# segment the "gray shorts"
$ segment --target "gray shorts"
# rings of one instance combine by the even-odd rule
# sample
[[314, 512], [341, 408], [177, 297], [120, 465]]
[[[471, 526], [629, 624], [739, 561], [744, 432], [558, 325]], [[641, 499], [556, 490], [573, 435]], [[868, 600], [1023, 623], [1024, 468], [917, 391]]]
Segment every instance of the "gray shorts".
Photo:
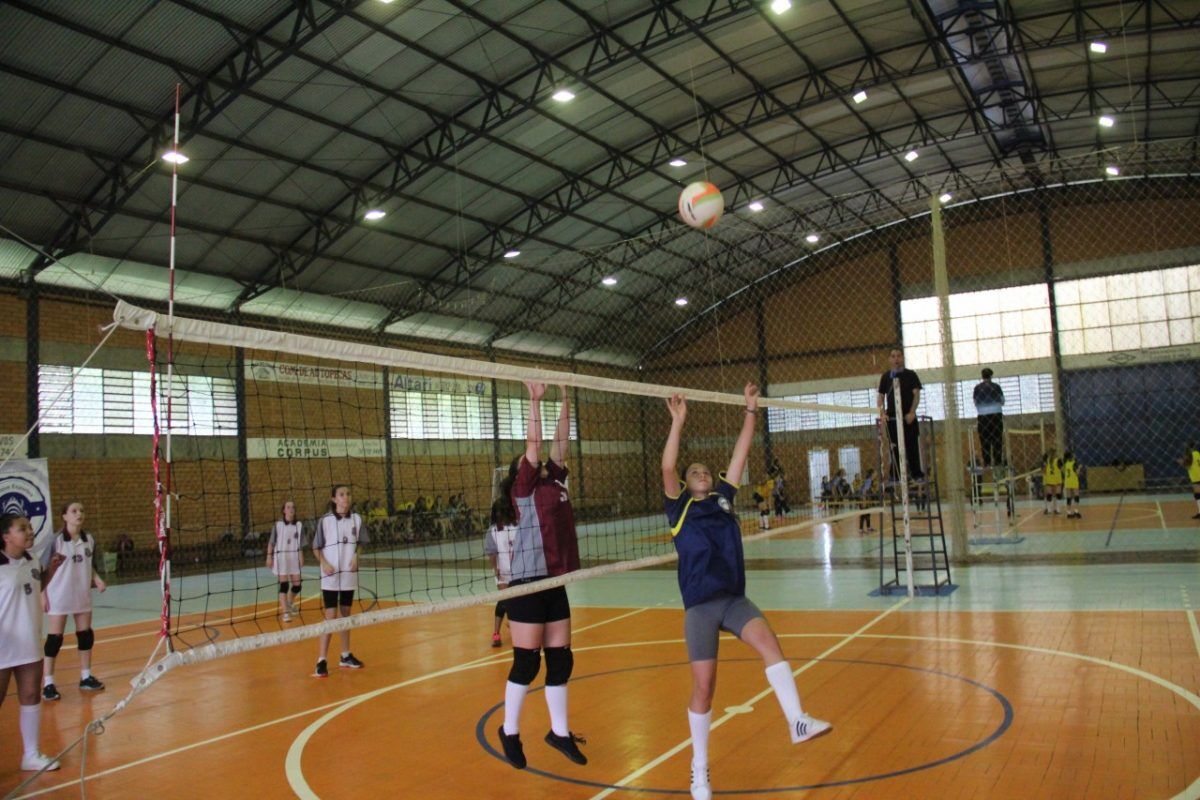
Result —
[[717, 658], [719, 633], [724, 630], [740, 638], [741, 631], [748, 622], [763, 615], [759, 608], [745, 596], [733, 596], [725, 595], [709, 600], [687, 609], [685, 613], [685, 637], [690, 661], [713, 660]]

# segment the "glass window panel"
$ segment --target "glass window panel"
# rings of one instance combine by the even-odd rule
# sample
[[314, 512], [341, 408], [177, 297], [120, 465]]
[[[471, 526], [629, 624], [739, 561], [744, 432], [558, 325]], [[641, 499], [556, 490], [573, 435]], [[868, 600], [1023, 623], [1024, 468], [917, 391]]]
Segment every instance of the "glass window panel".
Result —
[[1162, 271], [1162, 290], [1167, 293], [1182, 292], [1188, 291], [1188, 267], [1179, 267]]
[[1073, 330], [1077, 330], [1082, 328], [1082, 316], [1080, 306], [1076, 305], [1070, 306], [1060, 306], [1058, 309], [1058, 322], [1060, 331]]
[[1168, 323], [1169, 327], [1170, 343], [1172, 345], [1192, 344], [1196, 342], [1193, 336], [1193, 329], [1192, 320], [1184, 319], [1182, 320], [1172, 320]]
[[980, 363], [978, 343], [975, 339], [969, 341], [955, 342], [955, 358], [957, 363], [961, 365], [971, 365]]
[[1140, 297], [1145, 297], [1155, 295], [1161, 295], [1164, 291], [1163, 279], [1164, 275], [1162, 270], [1139, 272], [1134, 276], [1136, 287], [1136, 294]]
[[1111, 275], [1106, 277], [1108, 296], [1110, 300], [1135, 298], [1137, 295], [1137, 281], [1136, 276], [1128, 274], [1122, 274], [1118, 275]]
[[959, 342], [976, 339], [976, 316], [961, 318], [951, 320], [951, 331], [952, 341]]
[[1084, 330], [1090, 330], [1098, 328], [1107, 328], [1110, 323], [1108, 303], [1090, 303], [1081, 306], [1083, 326]]
[[1170, 337], [1167, 323], [1162, 321], [1153, 321], [1140, 323], [1140, 340], [1142, 348], [1164, 347], [1170, 345]]
[[1117, 350], [1140, 349], [1141, 345], [1140, 327], [1137, 323], [1125, 325], [1114, 325], [1111, 329], [1111, 338], [1112, 346]]
[[996, 363], [1004, 360], [1004, 353], [1002, 341], [1000, 337], [993, 337], [985, 339], [979, 341], [979, 363]]
[[1186, 319], [1191, 316], [1189, 298], [1186, 293], [1168, 294], [1164, 299], [1166, 307], [1167, 319], [1180, 320]]
[[1143, 296], [1137, 300], [1137, 305], [1138, 321], [1142, 322], [1159, 321], [1167, 319], [1166, 299], [1162, 294], [1151, 296]]
[[1110, 320], [1112, 325], [1125, 325], [1135, 323], [1139, 321], [1138, 309], [1138, 301], [1132, 299], [1113, 300], [1108, 304]]
[[1080, 303], [1080, 296], [1079, 281], [1066, 281], [1055, 284], [1055, 303], [1060, 307], [1067, 305], [1074, 305]]
[[1187, 270], [1188, 278], [1188, 286], [1190, 290], [1200, 290], [1200, 265], [1193, 265], [1185, 268]]
[[1091, 278], [1078, 281], [1079, 293], [1079, 301], [1084, 304], [1102, 301], [1109, 299], [1108, 295], [1107, 284], [1104, 278]]
[[1106, 326], [1102, 327], [1088, 327], [1084, 329], [1083, 334], [1084, 338], [1083, 347], [1083, 352], [1088, 353], [1093, 353], [1110, 352], [1113, 348], [1112, 331]]

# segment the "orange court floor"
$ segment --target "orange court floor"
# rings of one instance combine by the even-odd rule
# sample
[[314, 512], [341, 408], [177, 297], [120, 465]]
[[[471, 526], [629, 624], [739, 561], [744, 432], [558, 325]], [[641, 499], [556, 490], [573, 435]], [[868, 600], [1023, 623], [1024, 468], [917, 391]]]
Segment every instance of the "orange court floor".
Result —
[[[878, 599], [875, 607], [863, 596], [862, 609], [766, 610], [796, 675], [806, 711], [834, 723], [831, 734], [793, 746], [758, 659], [741, 643], [723, 637], [709, 762], [717, 798], [1196, 798], [1200, 792], [1200, 643], [1194, 612], [1171, 609], [1035, 611], [958, 610], [946, 598]], [[541, 741], [549, 724], [539, 676], [525, 704], [521, 729], [530, 768], [518, 772], [501, 759], [497, 737], [510, 652], [489, 647], [493, 609], [483, 606], [356, 629], [352, 649], [367, 665], [360, 671], [334, 669], [326, 681], [311, 677], [317, 644], [310, 639], [175, 670], [141, 695], [87, 740], [85, 772], [88, 798], [548, 798], [552, 799], [688, 797], [690, 752], [686, 710], [690, 687], [680, 608], [577, 605], [573, 613], [575, 670], [570, 686], [570, 727], [586, 739], [587, 766], [575, 766]], [[74, 687], [76, 654], [64, 649], [57, 669], [63, 700], [44, 704], [43, 751], [56, 752], [80, 735], [88, 720], [114, 707], [154, 646], [154, 622], [107, 627], [99, 631], [94, 669], [109, 685], [105, 692], [82, 696]], [[13, 686], [0, 712], [0, 791], [10, 792], [21, 779]], [[61, 771], [40, 777], [17, 797], [79, 798], [82, 749], [66, 754]]]

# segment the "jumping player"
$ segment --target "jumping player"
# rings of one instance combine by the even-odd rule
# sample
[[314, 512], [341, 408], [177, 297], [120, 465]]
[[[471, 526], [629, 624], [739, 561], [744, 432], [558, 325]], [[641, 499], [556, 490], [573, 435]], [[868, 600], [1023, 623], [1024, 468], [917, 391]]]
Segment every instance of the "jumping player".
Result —
[[[545, 384], [526, 382], [530, 403], [525, 452], [510, 464], [513, 504], [518, 514], [518, 530], [512, 551], [510, 587], [576, 571], [580, 568], [576, 529], [567, 483], [569, 475], [565, 460], [569, 436], [569, 396], [565, 387], [560, 386], [562, 402], [548, 461], [539, 460], [542, 437], [540, 402], [546, 390]], [[528, 688], [540, 669], [541, 653], [544, 649], [546, 666], [545, 695], [552, 726], [544, 741], [580, 766], [588, 761], [577, 745], [586, 742], [569, 730], [568, 722], [567, 683], [573, 670], [570, 607], [565, 587], [557, 587], [510, 599], [506, 603], [513, 646], [513, 664], [506, 683], [504, 721], [498, 733], [506, 759], [518, 770], [528, 765], [519, 734], [520, 713]]]
[[778, 640], [759, 609], [745, 596], [745, 572], [740, 525], [733, 504], [737, 489], [726, 476], [740, 475], [747, 459], [754, 433], [760, 391], [752, 384], [745, 385], [745, 418], [726, 471], [715, 481], [707, 465], [696, 463], [689, 465], [682, 483], [676, 466], [687, 410], [686, 399], [678, 394], [666, 401], [673, 421], [662, 457], [662, 473], [666, 514], [678, 556], [678, 578], [685, 609], [685, 635], [693, 682], [688, 714], [693, 744], [691, 796], [696, 800], [711, 800], [707, 750], [716, 680], [719, 632], [725, 629], [755, 649], [764, 660], [766, 676], [783, 711], [793, 744], [803, 742], [831, 730], [831, 724], [814, 718], [803, 711], [791, 667], [784, 658]]

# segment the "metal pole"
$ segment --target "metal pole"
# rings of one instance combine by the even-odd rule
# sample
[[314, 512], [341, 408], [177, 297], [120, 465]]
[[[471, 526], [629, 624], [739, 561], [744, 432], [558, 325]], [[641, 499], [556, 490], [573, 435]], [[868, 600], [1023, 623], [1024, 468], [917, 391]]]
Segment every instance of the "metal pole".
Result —
[[907, 595], [911, 598], [915, 596], [909, 500], [908, 493], [908, 477], [904, 416], [899, 375], [893, 378], [892, 390], [895, 404], [894, 409], [895, 414], [897, 466], [897, 482], [902, 501], [902, 515], [905, 546], [905, 559], [907, 578]]

